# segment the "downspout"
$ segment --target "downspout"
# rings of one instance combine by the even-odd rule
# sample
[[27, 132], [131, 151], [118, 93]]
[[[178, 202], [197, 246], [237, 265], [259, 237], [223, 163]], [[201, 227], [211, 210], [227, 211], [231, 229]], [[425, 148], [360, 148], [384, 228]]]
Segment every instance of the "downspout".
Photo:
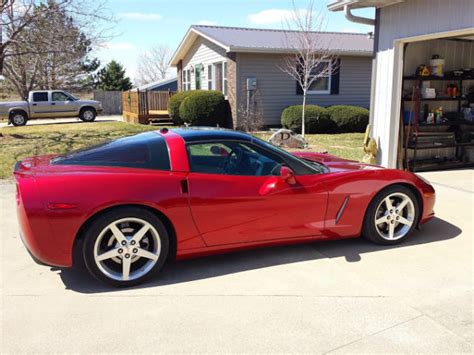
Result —
[[374, 26], [375, 24], [375, 19], [366, 18], [364, 17], [356, 16], [351, 13], [351, 9], [349, 5], [345, 5], [344, 7], [344, 11], [346, 19], [352, 22], [357, 23]]

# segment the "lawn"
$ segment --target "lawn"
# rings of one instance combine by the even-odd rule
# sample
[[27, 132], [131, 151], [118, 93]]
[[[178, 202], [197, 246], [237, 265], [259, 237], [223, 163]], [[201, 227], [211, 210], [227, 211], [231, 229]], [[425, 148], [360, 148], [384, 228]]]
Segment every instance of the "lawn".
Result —
[[[42, 154], [63, 153], [116, 138], [156, 129], [156, 127], [130, 124], [122, 122], [97, 122], [95, 123], [53, 124], [45, 125], [34, 125], [22, 127], [6, 127], [0, 129], [0, 179], [10, 178], [15, 162], [29, 156]], [[359, 133], [333, 135], [325, 134], [306, 135], [311, 151], [327, 151], [331, 154], [337, 155], [349, 159], [359, 160], [363, 157], [362, 146], [363, 134]], [[263, 139], [268, 139], [271, 133], [263, 132], [255, 135]]]

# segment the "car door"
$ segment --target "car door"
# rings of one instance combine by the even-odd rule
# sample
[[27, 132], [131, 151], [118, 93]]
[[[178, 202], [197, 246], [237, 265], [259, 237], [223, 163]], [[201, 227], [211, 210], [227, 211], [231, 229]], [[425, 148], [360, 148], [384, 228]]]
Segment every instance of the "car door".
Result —
[[49, 94], [46, 90], [45, 92], [33, 92], [31, 97], [30, 108], [31, 118], [36, 118], [51, 117], [51, 104]]
[[320, 235], [323, 228], [328, 194], [323, 184], [318, 182], [318, 174], [295, 177], [295, 184], [290, 184], [279, 176], [280, 169], [285, 163], [282, 158], [249, 143], [241, 142], [206, 142], [189, 144], [187, 147], [191, 170], [188, 176], [189, 193], [191, 210], [196, 224], [207, 245], [221, 245], [315, 236]]
[[51, 110], [55, 117], [62, 117], [73, 116], [78, 113], [78, 108], [76, 103], [70, 96], [63, 92], [59, 91], [53, 91], [52, 94]]

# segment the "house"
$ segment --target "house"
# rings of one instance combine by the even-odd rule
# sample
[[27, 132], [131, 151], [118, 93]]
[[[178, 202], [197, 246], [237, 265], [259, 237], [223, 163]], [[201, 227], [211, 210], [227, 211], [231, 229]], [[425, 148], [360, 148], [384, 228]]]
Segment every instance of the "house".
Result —
[[175, 76], [143, 85], [142, 85], [138, 87], [139, 92], [140, 91], [167, 91], [176, 92], [177, 90], [178, 81], [176, 76]]
[[[293, 53], [298, 32], [279, 30], [193, 25], [189, 29], [171, 59], [171, 65], [177, 68], [178, 80], [178, 90], [211, 89], [222, 91], [228, 100], [232, 111], [234, 127], [238, 127], [241, 116], [249, 107], [259, 112], [266, 126], [279, 126], [282, 111], [287, 106], [302, 103], [302, 92], [295, 80], [281, 70], [286, 55]], [[344, 104], [369, 107], [370, 95], [371, 66], [373, 50], [373, 40], [364, 34], [328, 32], [314, 32], [323, 44], [338, 56], [338, 69], [331, 75], [315, 82], [314, 87], [308, 94], [308, 104], [315, 104], [325, 106]], [[329, 61], [326, 65], [335, 65]]]
[[[408, 168], [415, 171], [460, 167], [473, 164], [473, 142], [472, 125], [465, 121], [473, 116], [474, 92], [474, 0], [432, 1], [428, 0], [339, 0], [329, 3], [328, 8], [332, 11], [343, 11], [348, 21], [375, 25], [375, 55], [373, 71], [370, 120], [373, 125], [372, 135], [378, 142], [378, 162], [385, 167]], [[351, 10], [373, 6], [376, 10], [374, 19], [361, 18], [352, 14]], [[428, 117], [431, 111], [442, 107], [445, 117], [441, 116], [434, 124]], [[412, 115], [413, 121], [408, 117], [411, 127], [405, 126], [400, 119]]]

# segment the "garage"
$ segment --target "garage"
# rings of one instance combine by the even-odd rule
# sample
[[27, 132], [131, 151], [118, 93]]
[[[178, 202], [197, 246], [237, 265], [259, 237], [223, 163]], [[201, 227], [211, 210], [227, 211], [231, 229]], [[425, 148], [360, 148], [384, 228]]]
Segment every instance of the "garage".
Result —
[[[330, 10], [343, 12], [349, 21], [374, 26], [375, 43], [372, 80], [371, 111], [372, 136], [378, 144], [377, 163], [387, 167], [422, 171], [472, 167], [474, 163], [474, 136], [473, 132], [474, 84], [474, 2], [469, 0], [438, 1], [418, 0], [338, 0], [327, 5]], [[351, 11], [368, 7], [375, 7], [375, 19], [358, 17]]]

